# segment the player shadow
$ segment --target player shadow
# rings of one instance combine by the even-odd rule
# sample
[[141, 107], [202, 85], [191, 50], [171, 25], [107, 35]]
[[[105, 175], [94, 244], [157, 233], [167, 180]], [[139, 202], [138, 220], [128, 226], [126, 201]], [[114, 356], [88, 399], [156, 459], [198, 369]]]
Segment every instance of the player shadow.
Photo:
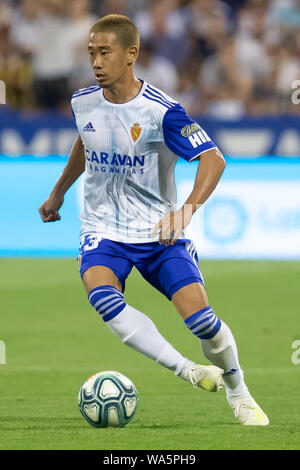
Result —
[[[30, 419], [27, 417], [23, 417], [1, 416], [0, 431], [26, 431], [49, 430], [71, 430], [79, 429], [83, 430], [96, 429], [85, 422], [80, 417], [71, 417], [67, 418], [57, 417], [31, 417]], [[121, 426], [116, 428], [112, 427], [106, 428], [108, 430], [122, 430], [130, 426], [130, 428], [155, 430], [172, 429], [180, 429], [182, 426], [181, 422], [177, 424], [157, 423], [149, 424], [139, 423], [131, 423], [127, 426]]]
[[[177, 423], [173, 423], [169, 424], [165, 423], [152, 423], [154, 424], [134, 423], [130, 424], [130, 427], [134, 427], [140, 429], [177, 429], [182, 429], [182, 422]], [[212, 425], [216, 427], [221, 427], [225, 426], [234, 427], [241, 427], [240, 423], [236, 421], [232, 421], [228, 419], [226, 419], [216, 421], [212, 421], [208, 423], [207, 422], [199, 422], [198, 426], [200, 430], [211, 429]]]
[[179, 422], [178, 425], [170, 424], [162, 424], [158, 423], [152, 424], [144, 424], [136, 423], [134, 426], [132, 423], [131, 427], [134, 427], [140, 429], [174, 429], [179, 429], [181, 426]]
[[27, 417], [23, 417], [1, 416], [0, 431], [13, 431], [18, 430], [22, 431], [39, 430], [51, 430], [58, 429], [56, 430], [65, 429], [67, 430], [72, 429], [78, 429], [83, 427], [80, 417], [70, 417], [66, 418], [56, 417], [31, 417], [30, 419]]

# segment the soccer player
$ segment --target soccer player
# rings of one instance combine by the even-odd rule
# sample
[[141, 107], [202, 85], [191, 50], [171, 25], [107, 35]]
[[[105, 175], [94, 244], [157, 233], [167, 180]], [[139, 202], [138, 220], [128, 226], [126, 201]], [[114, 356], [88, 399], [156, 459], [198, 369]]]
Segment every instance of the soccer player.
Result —
[[[113, 333], [129, 346], [174, 372], [179, 377], [207, 391], [217, 391], [225, 384], [227, 400], [237, 419], [244, 425], [268, 425], [268, 418], [249, 393], [239, 364], [236, 343], [228, 326], [217, 317], [209, 303], [193, 242], [185, 238], [184, 231], [194, 213], [208, 198], [218, 183], [225, 166], [223, 155], [199, 124], [191, 119], [177, 101], [134, 75], [134, 66], [139, 50], [139, 36], [137, 28], [127, 16], [109, 15], [100, 19], [90, 30], [88, 50], [97, 85], [75, 91], [71, 103], [79, 134], [71, 151], [67, 165], [48, 198], [39, 209], [43, 222], [60, 221], [59, 210], [63, 204], [65, 193], [84, 171], [84, 206], [81, 219], [80, 273], [90, 302]], [[172, 302], [184, 321], [185, 325], [199, 339], [205, 356], [213, 365], [206, 366], [198, 364], [182, 356], [159, 332], [150, 318], [124, 301], [125, 281], [134, 265], [144, 278]], [[198, 169], [193, 188], [183, 207], [176, 209], [176, 190], [174, 182], [174, 167], [179, 156], [187, 161], [198, 160]]]

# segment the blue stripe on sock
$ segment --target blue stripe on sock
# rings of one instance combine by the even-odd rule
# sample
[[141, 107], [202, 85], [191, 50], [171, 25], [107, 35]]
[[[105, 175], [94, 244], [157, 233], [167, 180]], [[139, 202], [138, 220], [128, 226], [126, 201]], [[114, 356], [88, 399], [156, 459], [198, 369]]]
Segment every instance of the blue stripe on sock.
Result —
[[126, 305], [125, 302], [123, 304], [117, 307], [112, 311], [108, 314], [102, 317], [105, 323], [106, 322], [107, 322], [115, 317], [124, 309]]
[[194, 331], [191, 330], [193, 334], [194, 334], [198, 337], [200, 337], [206, 332], [208, 333], [211, 328], [217, 321], [218, 320], [216, 316], [214, 314], [214, 316], [205, 327], [197, 329], [198, 330]]
[[[221, 326], [221, 322], [219, 318], [215, 314], [213, 310], [210, 306], [208, 306], [195, 313], [186, 319], [185, 318], [185, 323], [192, 333], [200, 339], [210, 339], [216, 335], [219, 330]], [[201, 325], [206, 325], [202, 327]]]
[[109, 296], [99, 300], [92, 306], [100, 313], [101, 312], [106, 312], [111, 306], [116, 304], [120, 302], [124, 302], [124, 299], [114, 296], [112, 299], [111, 296]]
[[186, 319], [184, 321], [186, 325], [187, 326], [188, 326], [201, 315], [204, 313], [205, 313], [212, 309], [209, 305], [201, 310], [195, 313]]
[[89, 301], [91, 302], [91, 299], [97, 292], [108, 291], [106, 292], [110, 291], [110, 293], [117, 293], [121, 295], [123, 295], [121, 292], [111, 285], [101, 285], [103, 286], [99, 286], [90, 291], [89, 295], [88, 296]]
[[221, 327], [221, 320], [219, 319], [217, 319], [217, 322], [213, 329], [208, 333], [207, 334], [203, 334], [200, 336], [198, 337], [201, 339], [210, 339], [214, 337], [218, 332]]
[[94, 289], [89, 293], [88, 298], [91, 304], [101, 316], [104, 321], [106, 322], [110, 320], [116, 316], [125, 308], [126, 304], [123, 295], [119, 290], [112, 286], [108, 285], [102, 285], [104, 286], [99, 286]]
[[210, 320], [214, 321], [215, 317], [215, 315], [212, 311], [212, 313], [210, 313], [206, 316], [205, 314], [205, 318], [196, 323], [192, 324], [194, 325], [189, 326], [190, 330], [194, 333], [195, 328], [198, 329], [198, 327], [204, 323], [209, 321]]

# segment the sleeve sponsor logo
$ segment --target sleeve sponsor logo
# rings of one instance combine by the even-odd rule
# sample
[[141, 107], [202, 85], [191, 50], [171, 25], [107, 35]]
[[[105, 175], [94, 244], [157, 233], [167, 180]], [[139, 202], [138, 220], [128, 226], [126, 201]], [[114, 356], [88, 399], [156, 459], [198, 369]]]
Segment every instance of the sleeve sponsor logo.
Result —
[[181, 130], [181, 135], [184, 137], [188, 138], [194, 149], [195, 148], [196, 148], [207, 142], [211, 141], [211, 140], [204, 130], [201, 127], [198, 123], [192, 123], [192, 124], [184, 126]]
[[200, 125], [196, 123], [192, 123], [192, 124], [184, 126], [181, 130], [181, 135], [184, 137], [188, 138], [191, 134], [200, 129]]
[[201, 130], [198, 131], [189, 136], [188, 139], [194, 148], [196, 148], [207, 142], [210, 142], [211, 140], [204, 130], [200, 128]]

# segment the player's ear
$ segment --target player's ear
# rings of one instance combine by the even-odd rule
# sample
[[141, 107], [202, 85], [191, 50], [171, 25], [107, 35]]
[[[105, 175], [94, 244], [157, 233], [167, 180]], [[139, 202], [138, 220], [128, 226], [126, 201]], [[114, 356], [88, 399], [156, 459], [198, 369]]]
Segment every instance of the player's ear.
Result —
[[128, 64], [129, 66], [134, 65], [135, 61], [136, 61], [138, 54], [138, 50], [137, 46], [131, 46], [133, 47], [129, 47], [128, 50], [127, 54], [128, 56]]

